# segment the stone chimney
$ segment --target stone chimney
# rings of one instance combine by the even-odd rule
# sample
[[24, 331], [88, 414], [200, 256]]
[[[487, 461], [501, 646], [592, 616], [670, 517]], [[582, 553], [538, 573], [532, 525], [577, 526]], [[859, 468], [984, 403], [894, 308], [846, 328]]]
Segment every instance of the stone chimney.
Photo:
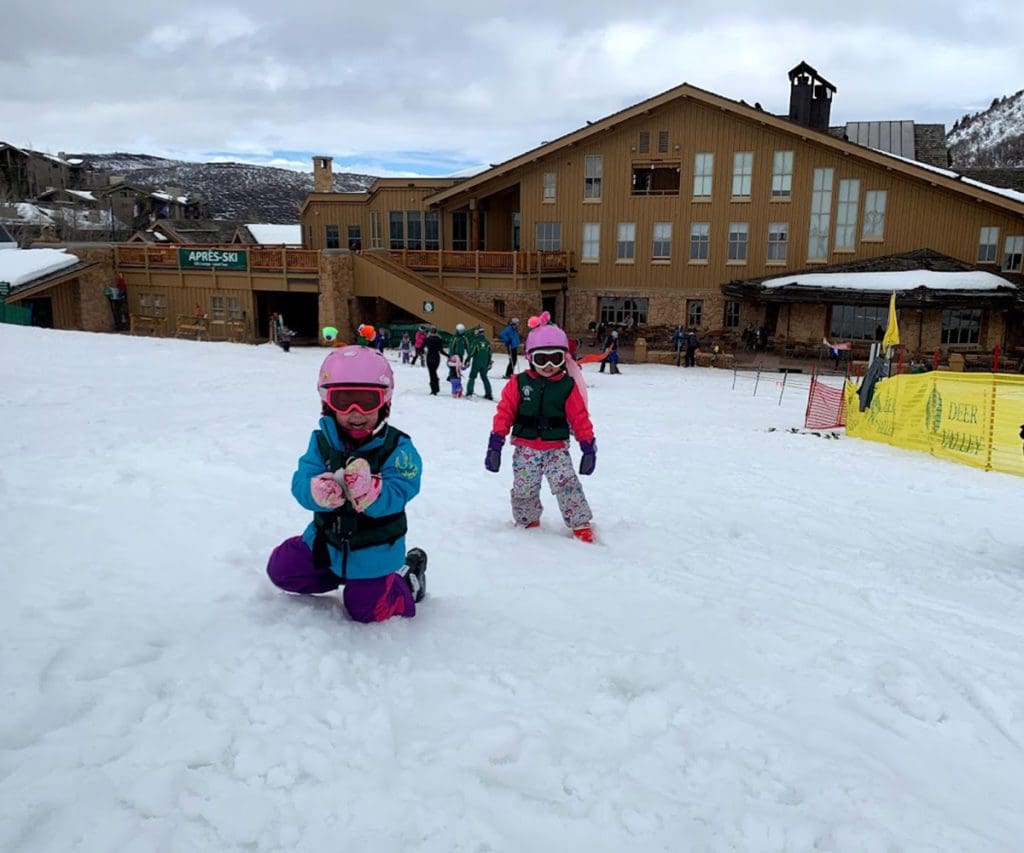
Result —
[[789, 71], [789, 76], [791, 88], [790, 95], [789, 119], [814, 130], [828, 132], [832, 97], [836, 90], [835, 86], [826, 80], [812, 67], [805, 62], [801, 63]]
[[327, 156], [319, 155], [313, 156], [313, 170], [314, 184], [313, 191], [319, 193], [328, 193], [333, 192], [332, 158]]

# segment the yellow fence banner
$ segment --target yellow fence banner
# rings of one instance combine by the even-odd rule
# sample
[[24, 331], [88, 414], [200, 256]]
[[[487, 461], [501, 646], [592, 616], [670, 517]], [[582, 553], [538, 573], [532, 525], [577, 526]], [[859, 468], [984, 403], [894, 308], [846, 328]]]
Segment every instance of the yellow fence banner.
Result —
[[969, 374], [933, 371], [925, 374], [903, 374], [879, 381], [875, 386], [871, 405], [862, 413], [856, 386], [848, 381], [845, 387], [848, 435], [930, 453], [935, 456], [989, 470], [995, 470], [1024, 476], [1024, 456], [1019, 432], [1024, 421], [1024, 376], [984, 373]]

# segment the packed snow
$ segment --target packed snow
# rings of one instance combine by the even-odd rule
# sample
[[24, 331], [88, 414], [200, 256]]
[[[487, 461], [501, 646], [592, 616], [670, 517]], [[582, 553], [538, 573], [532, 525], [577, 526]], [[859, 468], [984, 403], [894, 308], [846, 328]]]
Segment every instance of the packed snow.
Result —
[[[0, 538], [3, 712], [0, 716], [0, 849], [6, 851], [714, 851], [1019, 851], [1024, 837], [1024, 498], [1021, 480], [843, 436], [803, 431], [806, 377], [625, 364], [615, 377], [584, 367], [598, 443], [597, 472], [583, 481], [595, 514], [596, 545], [571, 539], [547, 490], [541, 528], [520, 530], [510, 520], [511, 451], [496, 476], [482, 467], [494, 404], [428, 394], [426, 369], [398, 364], [393, 423], [411, 434], [424, 459], [423, 491], [409, 506], [409, 543], [429, 552], [428, 595], [415, 619], [366, 626], [348, 620], [336, 595], [300, 599], [274, 588], [263, 573], [269, 551], [309, 521], [289, 493], [291, 474], [317, 420], [316, 372], [325, 351], [149, 339], [0, 326]], [[498, 393], [506, 360], [498, 354], [490, 375]]]

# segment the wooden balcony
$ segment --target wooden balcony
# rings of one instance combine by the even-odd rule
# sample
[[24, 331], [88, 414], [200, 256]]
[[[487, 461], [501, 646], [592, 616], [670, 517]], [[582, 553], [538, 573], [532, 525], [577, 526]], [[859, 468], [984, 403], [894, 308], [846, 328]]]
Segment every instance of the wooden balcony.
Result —
[[477, 275], [495, 275], [531, 278], [549, 275], [565, 275], [572, 271], [573, 253], [566, 251], [536, 252], [518, 251], [509, 252], [487, 251], [420, 250], [400, 249], [387, 251], [387, 255], [394, 261], [412, 270], [435, 273], [473, 273]]
[[247, 254], [248, 270], [255, 272], [286, 272], [319, 273], [319, 252], [315, 250], [277, 248], [256, 248], [242, 244], [216, 245], [146, 245], [131, 244], [115, 246], [115, 262], [117, 266], [151, 269], [179, 269], [179, 249], [203, 249], [214, 248]]

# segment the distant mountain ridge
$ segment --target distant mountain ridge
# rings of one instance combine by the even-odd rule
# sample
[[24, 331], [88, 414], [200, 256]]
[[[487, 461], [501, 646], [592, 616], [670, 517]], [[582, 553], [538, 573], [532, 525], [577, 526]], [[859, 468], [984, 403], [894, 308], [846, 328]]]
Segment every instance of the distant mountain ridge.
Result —
[[[120, 176], [130, 183], [154, 190], [179, 189], [183, 195], [199, 195], [208, 201], [210, 217], [264, 223], [294, 223], [299, 221], [299, 207], [313, 187], [313, 175], [276, 167], [232, 162], [192, 162], [170, 159], [144, 154], [115, 152], [96, 154], [65, 154], [68, 158], [79, 157], [91, 165], [95, 177]], [[338, 192], [364, 192], [376, 178], [372, 176], [352, 173], [334, 172], [334, 189]]]
[[994, 99], [989, 108], [975, 114], [966, 114], [959, 119], [946, 137], [953, 168], [1018, 169], [1024, 168], [1024, 88], [1011, 95]]

